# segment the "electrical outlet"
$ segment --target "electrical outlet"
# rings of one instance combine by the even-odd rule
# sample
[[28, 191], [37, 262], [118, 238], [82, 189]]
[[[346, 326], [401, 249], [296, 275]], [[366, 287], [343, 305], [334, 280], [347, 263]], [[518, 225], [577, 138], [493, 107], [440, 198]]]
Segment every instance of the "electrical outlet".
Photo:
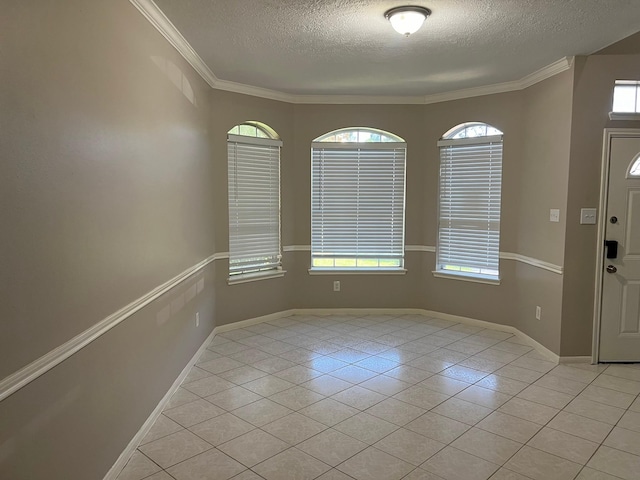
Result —
[[537, 320], [540, 320], [541, 318], [541, 308], [540, 306], [536, 306], [536, 313], [535, 315]]
[[196, 312], [195, 318], [195, 322], [197, 328], [198, 326], [199, 328], [200, 320], [199, 312]]
[[335, 292], [339, 292], [341, 289], [340, 281], [334, 281], [333, 284], [333, 291]]

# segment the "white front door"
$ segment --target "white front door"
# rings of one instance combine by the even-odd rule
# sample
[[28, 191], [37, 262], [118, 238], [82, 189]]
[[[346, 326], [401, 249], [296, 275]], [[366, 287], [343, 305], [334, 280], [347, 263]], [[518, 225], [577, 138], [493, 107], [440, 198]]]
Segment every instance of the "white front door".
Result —
[[606, 258], [608, 249], [611, 252], [612, 246], [605, 248], [603, 279], [599, 361], [604, 362], [640, 362], [640, 137], [611, 138], [608, 196], [606, 215], [605, 240], [618, 242], [617, 258]]

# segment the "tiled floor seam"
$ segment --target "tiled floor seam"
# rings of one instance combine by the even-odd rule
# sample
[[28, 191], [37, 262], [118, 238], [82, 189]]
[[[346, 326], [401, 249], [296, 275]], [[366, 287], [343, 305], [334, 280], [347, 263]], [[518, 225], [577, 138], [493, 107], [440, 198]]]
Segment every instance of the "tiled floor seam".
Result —
[[[434, 335], [434, 340], [436, 340], [436, 337], [443, 338], [447, 340], [452, 340], [448, 342], [450, 343], [443, 344], [440, 342], [432, 352], [440, 352], [446, 356], [440, 358], [447, 358], [446, 355], [452, 355], [448, 358], [456, 358], [455, 354], [459, 355], [457, 358], [462, 358], [461, 360], [457, 360], [453, 362], [449, 368], [457, 365], [461, 367], [470, 368], [484, 374], [483, 378], [489, 375], [495, 375], [499, 377], [500, 375], [499, 373], [495, 373], [499, 368], [489, 372], [477, 368], [473, 366], [471, 367], [467, 367], [461, 364], [465, 362], [468, 359], [477, 355], [480, 355], [484, 352], [491, 349], [491, 348], [496, 347], [495, 350], [500, 351], [504, 351], [506, 355], [511, 356], [511, 360], [507, 363], [502, 362], [493, 360], [495, 363], [499, 363], [505, 366], [509, 365], [524, 357], [532, 358], [532, 360], [527, 362], [520, 362], [516, 365], [513, 366], [516, 367], [533, 372], [539, 375], [538, 379], [533, 381], [529, 381], [525, 382], [528, 386], [534, 385], [540, 379], [552, 372], [555, 367], [549, 370], [543, 372], [539, 369], [544, 367], [544, 364], [541, 364], [538, 369], [529, 367], [536, 367], [535, 361], [546, 361], [540, 358], [535, 358], [535, 351], [530, 349], [525, 351], [521, 350], [518, 352], [519, 349], [515, 348], [515, 345], [519, 345], [519, 342], [510, 342], [508, 341], [514, 339], [514, 336], [510, 337], [504, 338], [495, 343], [491, 344], [486, 344], [482, 342], [479, 342], [474, 345], [481, 346], [486, 346], [484, 349], [476, 351], [470, 355], [469, 352], [475, 350], [475, 348], [469, 349], [461, 352], [453, 348], [448, 348], [446, 347], [454, 343], [460, 342], [464, 343], [467, 338], [477, 335], [480, 337], [479, 333], [484, 332], [488, 332], [491, 330], [484, 329], [478, 330], [473, 333], [468, 334], [464, 335], [460, 335], [464, 327], [454, 324], [450, 324], [448, 327], [442, 328], [439, 330], [434, 330], [429, 333], [421, 335], [417, 338], [424, 338], [430, 335]], [[380, 356], [380, 358], [386, 358], [382, 355], [385, 351], [389, 351], [396, 348], [401, 349], [402, 345], [404, 345], [412, 341], [406, 341], [403, 343], [399, 343], [395, 345], [388, 345], [381, 342], [376, 342], [376, 339], [382, 336], [389, 335], [393, 336], [393, 334], [401, 331], [414, 329], [419, 330], [416, 328], [421, 322], [414, 322], [414, 324], [410, 326], [402, 327], [404, 328], [393, 329], [391, 324], [388, 325], [388, 328], [384, 329], [377, 329], [376, 333], [361, 336], [361, 342], [356, 342], [355, 348], [360, 344], [365, 344], [368, 342], [373, 342], [370, 347], [366, 347], [370, 350], [368, 352], [364, 350], [359, 350], [365, 354], [366, 354], [366, 357], [351, 361], [345, 362], [349, 365], [354, 365], [360, 362], [373, 357]], [[242, 338], [249, 338], [253, 336], [260, 335], [265, 336], [263, 337], [273, 338], [275, 342], [279, 341], [284, 343], [288, 343], [291, 347], [299, 347], [293, 342], [287, 342], [287, 338], [291, 338], [293, 336], [305, 336], [313, 337], [312, 332], [314, 331], [318, 334], [318, 338], [322, 338], [319, 342], [326, 342], [330, 343], [331, 338], [333, 338], [329, 332], [323, 333], [319, 330], [327, 330], [327, 328], [320, 326], [319, 328], [315, 328], [311, 329], [307, 328], [297, 328], [295, 334], [283, 337], [283, 331], [279, 331], [280, 335], [275, 335], [271, 337], [267, 335], [263, 335], [265, 329], [260, 329], [263, 331], [253, 332], [251, 331], [251, 327], [247, 328], [245, 333], [241, 335], [237, 334], [235, 335], [237, 343], [256, 350], [265, 351], [260, 349], [260, 344], [256, 343], [260, 341], [260, 338], [256, 338], [254, 341], [255, 345], [253, 345], [249, 342], [244, 343], [237, 340], [242, 340]], [[356, 322], [351, 319], [342, 320], [342, 324], [346, 327], [347, 324], [349, 324], [348, 328], [339, 329], [339, 328], [332, 329], [331, 333], [336, 333], [336, 335], [340, 335], [341, 332], [350, 335], [349, 331], [357, 334], [358, 330], [365, 329], [372, 324], [367, 322], [365, 317], [356, 317], [361, 319], [361, 321]], [[308, 360], [304, 362], [295, 360], [291, 361], [290, 359], [296, 357], [291, 355], [287, 358], [286, 351], [278, 353], [272, 353], [268, 352], [266, 353], [276, 358], [282, 358], [292, 362], [292, 364], [306, 368], [311, 367], [308, 365], [311, 362]], [[482, 380], [480, 379], [474, 382], [469, 386], [451, 395], [447, 393], [446, 395], [447, 399], [433, 406], [424, 413], [414, 419], [415, 421], [430, 412], [442, 403], [446, 402], [449, 399], [453, 398], [462, 393], [469, 388], [475, 385]], [[376, 402], [365, 409], [358, 408], [358, 413], [353, 415], [357, 415], [363, 412], [374, 416], [382, 420], [386, 420], [384, 418], [378, 417], [374, 414], [367, 411], [372, 408], [379, 403], [385, 401], [385, 399], [392, 399], [397, 392], [391, 395], [384, 393], [382, 399]], [[569, 394], [572, 398], [571, 402], [576, 399], [584, 390], [586, 388], [598, 379], [603, 372], [604, 371], [600, 371], [591, 381], [591, 382], [585, 385], [579, 392], [574, 395], [573, 393]], [[366, 365], [356, 365], [359, 367], [369, 371], [375, 376], [371, 378], [380, 377], [378, 376], [383, 375], [389, 370], [379, 371], [373, 370], [369, 370]], [[544, 428], [548, 427], [549, 423], [553, 421], [560, 412], [564, 411], [567, 405], [565, 405], [561, 408], [557, 409], [559, 411], [551, 417], [544, 425], [541, 425], [539, 431]], [[384, 436], [378, 439], [377, 441], [381, 441], [388, 436], [396, 432], [400, 429], [405, 428], [406, 425], [399, 425], [394, 423], [395, 429]], [[419, 385], [425, 380], [419, 381], [415, 381], [415, 378], [407, 379], [408, 388], [414, 387]], [[416, 358], [430, 357], [429, 352], [426, 348], [422, 351], [425, 353], [420, 352], [421, 351], [416, 350]], [[519, 452], [531, 439], [525, 443], [503, 463], [502, 462], [503, 467], [509, 460], [511, 458]], [[514, 348], [509, 347], [508, 349], [502, 350], [496, 346], [500, 344], [504, 344], [505, 348], [508, 343], [513, 343]], [[434, 334], [451, 329], [451, 336], [447, 336], [441, 335], [439, 336]], [[399, 360], [398, 365], [405, 366], [412, 361], [409, 356], [409, 359], [400, 361]], [[349, 383], [353, 386], [351, 387], [359, 385], [369, 380], [361, 380], [356, 383], [352, 379]], [[426, 374], [430, 375], [426, 378], [430, 378], [435, 375], [431, 370], [423, 370]], [[386, 349], [374, 354], [368, 353], [382, 347], [386, 347]], [[334, 378], [340, 378], [338, 377], [334, 377], [330, 374], [336, 370], [332, 370], [327, 372], [323, 372], [322, 371], [323, 375], [327, 375]], [[290, 388], [292, 389], [306, 382], [293, 382], [293, 386]], [[429, 391], [437, 393], [442, 393], [435, 390], [431, 390], [428, 386], [422, 385], [422, 387]], [[273, 402], [279, 403], [275, 400], [271, 400], [271, 398], [278, 393], [260, 398], [266, 398]], [[613, 430], [611, 430], [607, 436], [603, 441], [599, 443], [598, 448], [600, 448], [606, 440]], [[490, 412], [495, 412], [499, 410], [500, 406], [496, 407], [487, 407], [492, 411]], [[283, 327], [283, 329], [291, 328], [284, 325], [278, 325], [273, 327], [273, 329]], [[390, 321], [388, 320], [379, 321], [374, 325], [381, 325]], [[274, 352], [285, 347], [278, 347], [276, 344], [275, 348], [269, 349]], [[303, 408], [307, 407], [303, 407], [295, 409], [297, 408], [290, 409], [294, 412], [299, 412]], [[336, 393], [332, 395], [326, 395], [322, 394], [324, 399], [328, 398], [332, 398]], [[243, 365], [250, 366], [256, 362], [248, 362], [250, 363], [241, 362]], [[534, 400], [530, 400], [526, 399], [539, 405], [548, 406], [548, 405], [537, 402]], [[241, 383], [231, 382], [235, 385], [243, 385], [249, 382], [239, 382]], [[321, 399], [306, 405], [311, 406], [323, 400]], [[228, 410], [227, 411], [225, 407], [225, 412], [233, 415], [233, 411], [238, 409]], [[286, 451], [294, 447], [299, 444], [298, 442], [296, 445], [290, 445], [287, 449], [283, 450]], [[474, 405], [483, 405], [472, 400], [470, 403]], [[615, 428], [621, 420], [622, 416], [621, 416], [616, 423], [612, 428]], [[234, 340], [221, 337], [227, 343]], [[518, 393], [514, 395], [508, 395], [512, 398], [520, 398], [522, 397], [517, 397]], [[412, 352], [414, 350], [407, 348], [403, 349], [408, 352]], [[521, 418], [516, 416], [501, 412], [505, 415], [513, 416], [515, 418]], [[227, 350], [229, 351], [233, 351], [234, 347], [230, 346]], [[476, 427], [483, 430], [481, 427], [477, 427], [479, 422], [476, 423], [472, 428]], [[346, 435], [350, 437], [358, 440], [360, 439], [348, 434]], [[483, 458], [473, 454], [472, 454], [468, 454], [480, 459]], [[446, 368], [444, 370], [440, 370], [439, 373], [434, 373], [436, 375], [441, 374]], [[612, 388], [612, 391], [620, 392], [622, 390], [619, 390]], [[367, 448], [371, 448], [375, 443], [373, 444], [368, 444]], [[456, 376], [450, 375], [452, 376], [447, 376], [450, 378], [456, 379]], [[503, 438], [509, 438], [497, 434], [493, 434]], [[260, 463], [268, 461], [270, 459], [263, 459]], [[548, 388], [544, 386], [535, 385], [541, 388]], [[549, 454], [559, 458], [563, 458], [557, 455]], [[628, 413], [629, 407], [623, 410]], [[376, 343], [380, 343], [380, 347], [375, 346]], [[411, 367], [416, 369], [421, 370], [420, 367]], [[567, 394], [567, 392], [560, 391], [557, 393], [562, 393]], [[341, 350], [348, 348], [343, 345]], [[554, 391], [558, 391], [551, 388], [547, 390]], [[334, 350], [333, 353], [339, 352], [340, 350]], [[468, 340], [467, 343], [472, 344], [472, 341]], [[429, 459], [427, 457], [424, 461], [421, 465]], [[293, 325], [297, 326], [292, 318]], [[442, 360], [443, 363], [448, 363], [450, 362]], [[264, 431], [261, 426], [258, 430]], [[455, 439], [450, 442], [446, 445], [450, 445]], [[346, 458], [342, 463], [349, 461]], [[496, 338], [488, 336], [487, 334], [486, 338]], [[271, 458], [280, 453], [275, 453]], [[325, 347], [318, 347], [317, 351], [318, 350]], [[159, 439], [164, 438], [164, 436], [156, 438]], [[534, 447], [529, 446], [529, 448], [533, 448], [540, 451]], [[392, 454], [388, 454], [397, 458], [399, 458]], [[264, 372], [271, 375], [274, 373]], [[330, 353], [327, 355], [331, 357], [332, 353]], [[222, 355], [223, 357], [227, 357], [229, 355]], [[488, 359], [486, 361], [488, 362], [493, 361]], [[500, 390], [493, 390], [498, 393]], [[401, 380], [399, 378], [396, 380], [401, 381], [406, 379]], [[200, 397], [199, 395], [197, 397], [207, 399], [204, 397]], [[607, 388], [610, 384], [606, 387], [599, 387], [602, 388]], [[461, 327], [456, 330], [455, 327]], [[344, 403], [338, 400], [336, 400], [340, 403]], [[255, 402], [251, 402], [246, 405], [248, 405]], [[582, 416], [579, 414], [573, 414], [575, 415]], [[333, 326], [337, 326], [334, 322]], [[458, 350], [466, 350], [462, 348]], [[509, 377], [505, 377], [503, 378], [509, 379]], [[607, 406], [609, 404], [601, 404]], [[415, 471], [417, 467], [411, 471]], [[292, 325], [292, 322], [287, 324]], [[584, 469], [584, 464], [581, 469]], [[417, 344], [416, 348], [420, 346]], [[626, 377], [619, 377], [623, 379]], [[276, 374], [275, 377], [279, 378]], [[634, 398], [637, 399], [638, 395]], [[398, 338], [402, 338], [399, 335]], [[470, 400], [464, 400], [468, 402]], [[287, 406], [283, 404], [287, 409]], [[257, 427], [254, 424], [253, 427]], [[193, 429], [193, 426], [189, 427]], [[460, 346], [463, 347], [462, 343]], [[482, 359], [481, 355], [479, 358]], [[310, 351], [315, 351], [311, 349]], [[260, 400], [255, 400], [256, 402]], [[398, 400], [401, 402], [403, 400]], [[403, 461], [403, 459], [398, 459]], [[283, 390], [287, 391], [288, 389]], [[370, 320], [371, 322], [374, 320]], [[530, 354], [534, 353], [534, 355]], [[411, 405], [410, 403], [407, 405]]]

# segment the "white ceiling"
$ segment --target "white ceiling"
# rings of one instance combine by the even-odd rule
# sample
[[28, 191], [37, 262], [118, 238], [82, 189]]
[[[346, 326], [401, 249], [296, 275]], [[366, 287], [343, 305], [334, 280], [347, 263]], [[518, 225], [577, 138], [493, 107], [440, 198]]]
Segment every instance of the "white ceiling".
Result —
[[[589, 54], [637, 32], [640, 27], [640, 0], [421, 0], [413, 2], [373, 0], [154, 0], [157, 5], [186, 39], [218, 79], [295, 95], [375, 95], [398, 96], [430, 95], [518, 80], [566, 56]], [[383, 15], [389, 8], [416, 3], [434, 11], [420, 31], [406, 38], [395, 32]]]

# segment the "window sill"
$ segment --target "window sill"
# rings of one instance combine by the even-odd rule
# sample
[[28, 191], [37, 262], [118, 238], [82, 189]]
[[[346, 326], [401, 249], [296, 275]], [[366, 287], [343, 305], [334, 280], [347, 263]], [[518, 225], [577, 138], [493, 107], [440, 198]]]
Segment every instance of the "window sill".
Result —
[[408, 271], [404, 268], [382, 269], [373, 269], [375, 268], [367, 269], [348, 269], [310, 268], [308, 271], [310, 275], [369, 275], [367, 274], [376, 275], [405, 275]]
[[486, 275], [446, 272], [439, 270], [441, 271], [433, 271], [433, 276], [437, 278], [442, 278], [454, 280], [458, 280], [470, 282], [486, 284], [493, 285], [500, 285], [500, 279]]
[[287, 271], [281, 270], [270, 270], [268, 271], [260, 272], [256, 273], [235, 275], [231, 277], [229, 277], [227, 281], [228, 285], [234, 285], [275, 278], [283, 277]]
[[640, 120], [640, 113], [632, 113], [610, 112], [609, 115], [610, 120], [627, 120], [631, 121]]

